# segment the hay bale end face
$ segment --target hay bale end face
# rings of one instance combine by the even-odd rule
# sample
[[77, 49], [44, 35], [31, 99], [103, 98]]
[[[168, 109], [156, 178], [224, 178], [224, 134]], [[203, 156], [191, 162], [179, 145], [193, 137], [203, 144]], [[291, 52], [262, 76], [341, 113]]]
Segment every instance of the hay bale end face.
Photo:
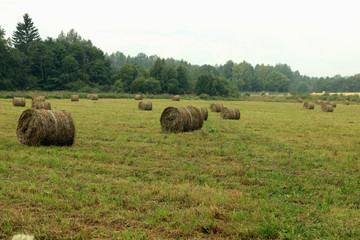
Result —
[[151, 112], [152, 108], [152, 103], [150, 102], [141, 102], [143, 101], [139, 102], [138, 107], [138, 109], [143, 110], [150, 110]]
[[25, 98], [14, 97], [13, 100], [13, 106], [18, 106], [25, 107], [26, 103], [26, 102]]
[[224, 119], [228, 119], [239, 120], [240, 118], [240, 113], [239, 109], [233, 108], [223, 107], [225, 108], [222, 108], [220, 116], [222, 116], [220, 117]]
[[[202, 115], [205, 122], [208, 118], [208, 111], [206, 107], [195, 106], [193, 107], [198, 108]], [[191, 107], [190, 105], [189, 107]]]
[[186, 132], [201, 129], [204, 121], [203, 116], [198, 108], [191, 106], [186, 107], [169, 107], [165, 108], [161, 116], [160, 121], [163, 132], [164, 131], [177, 133], [182, 132]]
[[212, 103], [210, 106], [210, 111], [213, 112], [221, 112], [221, 111], [223, 107], [223, 106], [222, 104]]
[[143, 98], [144, 97], [140, 94], [136, 94], [134, 97], [135, 100], [142, 100]]
[[79, 95], [72, 95], [71, 97], [71, 101], [79, 101]]
[[305, 102], [303, 106], [305, 110], [306, 109], [314, 109], [315, 106], [314, 103], [309, 102]]
[[331, 105], [327, 104], [322, 104], [321, 107], [322, 107], [322, 111], [325, 112], [333, 112], [333, 107]]
[[26, 109], [21, 115], [18, 121], [17, 132], [17, 136], [20, 144], [25, 145], [31, 146], [52, 145], [64, 146], [65, 145], [69, 146], [73, 144], [75, 136], [75, 126], [72, 118], [69, 112], [63, 111], [53, 111], [41, 109]]
[[173, 101], [180, 101], [180, 96], [178, 95], [174, 95], [172, 98]]

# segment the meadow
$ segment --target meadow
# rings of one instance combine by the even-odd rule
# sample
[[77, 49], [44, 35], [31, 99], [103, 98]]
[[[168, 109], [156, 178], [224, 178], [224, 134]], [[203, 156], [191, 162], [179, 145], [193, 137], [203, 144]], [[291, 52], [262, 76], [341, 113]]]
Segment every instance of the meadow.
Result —
[[303, 110], [303, 104], [292, 102], [234, 101], [217, 101], [225, 106], [238, 108], [241, 113], [241, 120], [224, 120], [219, 117], [219, 113], [209, 112], [209, 116], [202, 129], [192, 132], [174, 134], [161, 132], [160, 116], [166, 106], [209, 106], [214, 101], [196, 100], [183, 100], [176, 102], [166, 99], [152, 99], [153, 111], [141, 111], [137, 109], [138, 101], [131, 99], [100, 99], [96, 101], [82, 99], [78, 102], [72, 102], [68, 99], [49, 99], [53, 110], [66, 110], [70, 112], [77, 128], [74, 146], [27, 147], [19, 144], [16, 134], [17, 121], [23, 110], [32, 105], [28, 98], [26, 107], [12, 107], [12, 99], [0, 99], [0, 239], [8, 239], [16, 233], [27, 233], [35, 235], [36, 239], [247, 239], [360, 239], [360, 105], [352, 103], [348, 106], [338, 104], [332, 113], [322, 112], [317, 104], [314, 110]]

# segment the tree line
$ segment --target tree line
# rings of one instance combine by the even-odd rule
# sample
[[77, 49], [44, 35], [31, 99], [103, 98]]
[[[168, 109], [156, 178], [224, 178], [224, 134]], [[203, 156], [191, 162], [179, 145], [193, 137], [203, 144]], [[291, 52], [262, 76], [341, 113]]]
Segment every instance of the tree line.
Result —
[[61, 32], [56, 39], [49, 37], [44, 40], [40, 38], [39, 32], [29, 15], [25, 14], [22, 21], [17, 23], [16, 29], [11, 38], [5, 38], [5, 31], [0, 27], [0, 90], [64, 90], [84, 92], [117, 92], [157, 94], [161, 93], [176, 94], [206, 94], [212, 96], [237, 96], [242, 92], [257, 92], [261, 91], [282, 92], [319, 92], [323, 91], [342, 92], [360, 92], [360, 74], [348, 77], [337, 76], [316, 78], [302, 75], [298, 71], [294, 71], [286, 64], [278, 64], [274, 66], [259, 64], [253, 66], [245, 61], [237, 64], [231, 60], [222, 65], [193, 65], [183, 60], [176, 60], [172, 58], [165, 59], [155, 55], [149, 56], [141, 52], [135, 57], [125, 56], [122, 52], [107, 54], [92, 44], [91, 40], [85, 40], [73, 29], [66, 33]]

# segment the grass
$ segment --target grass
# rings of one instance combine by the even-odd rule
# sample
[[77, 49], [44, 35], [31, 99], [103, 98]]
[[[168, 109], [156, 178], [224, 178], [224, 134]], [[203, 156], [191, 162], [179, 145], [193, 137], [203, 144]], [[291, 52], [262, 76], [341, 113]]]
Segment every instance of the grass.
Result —
[[130, 99], [100, 99], [96, 101], [82, 99], [78, 102], [72, 102], [68, 99], [50, 99], [53, 110], [67, 110], [71, 113], [76, 125], [76, 141], [72, 147], [29, 147], [19, 145], [16, 136], [17, 119], [25, 108], [12, 106], [11, 99], [0, 99], [0, 239], [7, 239], [17, 233], [34, 234], [37, 239], [220, 239], [360, 239], [360, 146], [359, 141], [360, 105], [338, 105], [332, 113], [321, 112], [318, 105], [312, 110], [304, 110], [301, 104], [288, 102], [220, 101], [225, 106], [239, 108], [241, 113], [240, 121], [219, 119], [219, 113], [209, 112], [209, 117], [201, 130], [177, 134], [161, 132], [159, 119], [163, 109], [168, 106], [184, 106], [193, 105], [210, 107], [211, 101], [197, 100], [183, 100], [176, 102], [164, 99], [152, 99], [153, 111], [141, 111], [137, 109], [137, 101]]

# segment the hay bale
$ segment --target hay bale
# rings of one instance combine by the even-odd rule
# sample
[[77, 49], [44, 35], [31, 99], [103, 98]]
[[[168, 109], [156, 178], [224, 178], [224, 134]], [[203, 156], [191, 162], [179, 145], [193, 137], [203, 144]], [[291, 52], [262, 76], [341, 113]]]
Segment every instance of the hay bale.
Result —
[[240, 118], [240, 113], [239, 109], [233, 108], [225, 107], [223, 108], [222, 108], [221, 112], [220, 117], [224, 119], [230, 119], [239, 120]]
[[330, 102], [325, 100], [322, 100], [321, 102], [321, 106], [322, 104], [326, 104], [330, 105]]
[[87, 94], [87, 99], [92, 100], [98, 100], [98, 98], [99, 98], [97, 94]]
[[203, 116], [198, 108], [191, 106], [186, 107], [169, 107], [165, 108], [161, 116], [160, 121], [163, 132], [164, 131], [175, 132], [173, 133], [192, 131], [199, 129], [203, 126], [204, 121]]
[[316, 100], [315, 103], [317, 105], [319, 105], [323, 102], [320, 100]]
[[25, 107], [26, 103], [26, 102], [25, 98], [14, 97], [13, 100], [13, 106], [18, 106]]
[[309, 102], [305, 102], [303, 106], [305, 110], [306, 109], [314, 109], [314, 105], [315, 107], [314, 103]]
[[72, 95], [71, 97], [71, 101], [79, 101], [79, 95]]
[[33, 99], [31, 100], [40, 101], [45, 101], [45, 96], [36, 96], [31, 98]]
[[330, 102], [330, 104], [334, 109], [336, 106], [336, 102], [332, 102], [334, 101]]
[[349, 105], [350, 102], [346, 100], [344, 102], [343, 100], [343, 105]]
[[37, 109], [42, 109], [51, 110], [51, 106], [50, 102], [40, 101], [36, 101], [32, 100], [32, 108]]
[[322, 107], [322, 111], [325, 112], [333, 112], [333, 107], [331, 105], [327, 104], [322, 104], [321, 107]]
[[20, 144], [31, 146], [50, 145], [56, 145], [60, 146], [67, 145], [69, 146], [73, 144], [75, 136], [75, 128], [73, 120], [69, 112], [63, 111], [53, 111], [41, 109], [26, 109], [21, 115], [18, 121], [17, 132], [17, 136]]
[[221, 112], [221, 111], [223, 107], [223, 105], [221, 104], [212, 103], [210, 106], [210, 111], [213, 112]]
[[143, 98], [144, 97], [140, 94], [136, 94], [134, 97], [135, 100], [142, 100]]
[[180, 96], [179, 95], [175, 95], [172, 97], [172, 101], [180, 101]]
[[143, 101], [139, 102], [138, 107], [138, 109], [143, 110], [152, 110], [152, 103], [150, 102], [141, 102]]
[[[202, 115], [205, 122], [208, 118], [208, 111], [206, 107], [193, 106], [196, 108], [198, 108]], [[189, 107], [191, 107], [190, 105]]]
[[299, 98], [300, 99], [295, 100], [298, 102], [296, 103], [302, 103], [303, 101], [303, 100]]

